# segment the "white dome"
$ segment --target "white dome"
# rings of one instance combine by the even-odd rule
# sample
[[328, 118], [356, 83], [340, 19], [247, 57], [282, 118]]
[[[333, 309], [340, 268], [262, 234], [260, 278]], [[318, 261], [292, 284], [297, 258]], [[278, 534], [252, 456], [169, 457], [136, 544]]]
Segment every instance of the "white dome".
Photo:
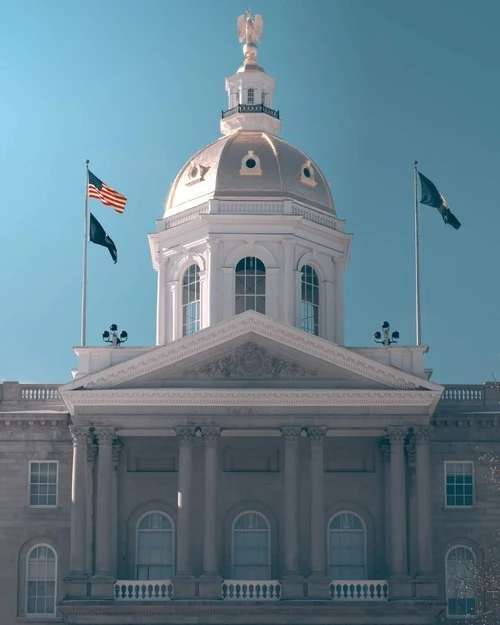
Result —
[[218, 140], [199, 151], [182, 167], [171, 188], [165, 210], [165, 217], [201, 204], [210, 199], [264, 199], [268, 198], [297, 200], [335, 215], [335, 210], [329, 186], [317, 165], [303, 152], [275, 135], [266, 132], [251, 130], [240, 130]]

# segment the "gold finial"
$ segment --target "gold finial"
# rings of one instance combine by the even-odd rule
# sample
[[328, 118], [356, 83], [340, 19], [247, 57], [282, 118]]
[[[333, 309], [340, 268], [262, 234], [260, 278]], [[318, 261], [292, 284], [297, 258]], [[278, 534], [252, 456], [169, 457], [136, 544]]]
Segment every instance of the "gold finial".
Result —
[[243, 51], [245, 58], [244, 65], [251, 64], [256, 64], [257, 48], [256, 43], [260, 42], [262, 38], [263, 26], [263, 21], [261, 16], [257, 15], [253, 18], [249, 9], [247, 10], [245, 15], [240, 15], [237, 22], [238, 35], [240, 43], [244, 42]]

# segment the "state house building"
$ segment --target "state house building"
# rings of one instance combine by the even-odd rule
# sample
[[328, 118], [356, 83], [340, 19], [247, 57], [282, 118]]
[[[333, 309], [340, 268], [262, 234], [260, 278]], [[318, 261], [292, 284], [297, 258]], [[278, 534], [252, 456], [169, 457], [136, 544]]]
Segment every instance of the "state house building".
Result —
[[256, 60], [262, 25], [259, 16], [238, 20], [245, 61], [226, 82], [229, 104], [221, 119], [221, 137], [195, 154], [177, 174], [156, 232], [148, 236], [153, 266], [158, 275], [156, 345], [147, 347], [100, 346], [74, 348], [79, 360], [71, 382], [62, 385], [0, 384], [0, 624], [176, 625], [181, 624], [401, 625], [464, 622], [480, 609], [482, 597], [457, 579], [471, 574], [469, 564], [481, 565], [488, 554], [487, 546], [500, 522], [499, 494], [485, 479], [478, 450], [499, 449], [499, 391], [496, 385], [442, 386], [432, 381], [424, 363], [425, 346], [348, 347], [344, 343], [344, 274], [352, 238], [345, 230], [320, 167], [309, 156], [280, 137], [280, 115], [273, 105], [274, 81]]

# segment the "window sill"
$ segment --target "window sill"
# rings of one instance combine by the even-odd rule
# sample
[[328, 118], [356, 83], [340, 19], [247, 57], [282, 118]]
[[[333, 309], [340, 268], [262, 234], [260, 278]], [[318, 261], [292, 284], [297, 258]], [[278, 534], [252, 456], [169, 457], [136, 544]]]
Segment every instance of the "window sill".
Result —
[[41, 624], [46, 625], [49, 623], [63, 623], [63, 617], [56, 615], [42, 615], [38, 614], [36, 615], [30, 615], [18, 616], [16, 620], [17, 623], [28, 623], [32, 625], [36, 625]]
[[39, 513], [62, 512], [62, 506], [27, 506], [23, 508], [23, 512], [27, 512], [28, 514]]

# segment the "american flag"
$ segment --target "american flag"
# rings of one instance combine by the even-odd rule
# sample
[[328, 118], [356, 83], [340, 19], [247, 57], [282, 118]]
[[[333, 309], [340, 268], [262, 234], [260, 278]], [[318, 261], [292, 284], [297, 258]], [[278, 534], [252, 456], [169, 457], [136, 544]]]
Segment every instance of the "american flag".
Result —
[[120, 214], [124, 212], [127, 199], [126, 197], [104, 183], [89, 170], [88, 173], [88, 197], [98, 199], [105, 205], [113, 207]]

